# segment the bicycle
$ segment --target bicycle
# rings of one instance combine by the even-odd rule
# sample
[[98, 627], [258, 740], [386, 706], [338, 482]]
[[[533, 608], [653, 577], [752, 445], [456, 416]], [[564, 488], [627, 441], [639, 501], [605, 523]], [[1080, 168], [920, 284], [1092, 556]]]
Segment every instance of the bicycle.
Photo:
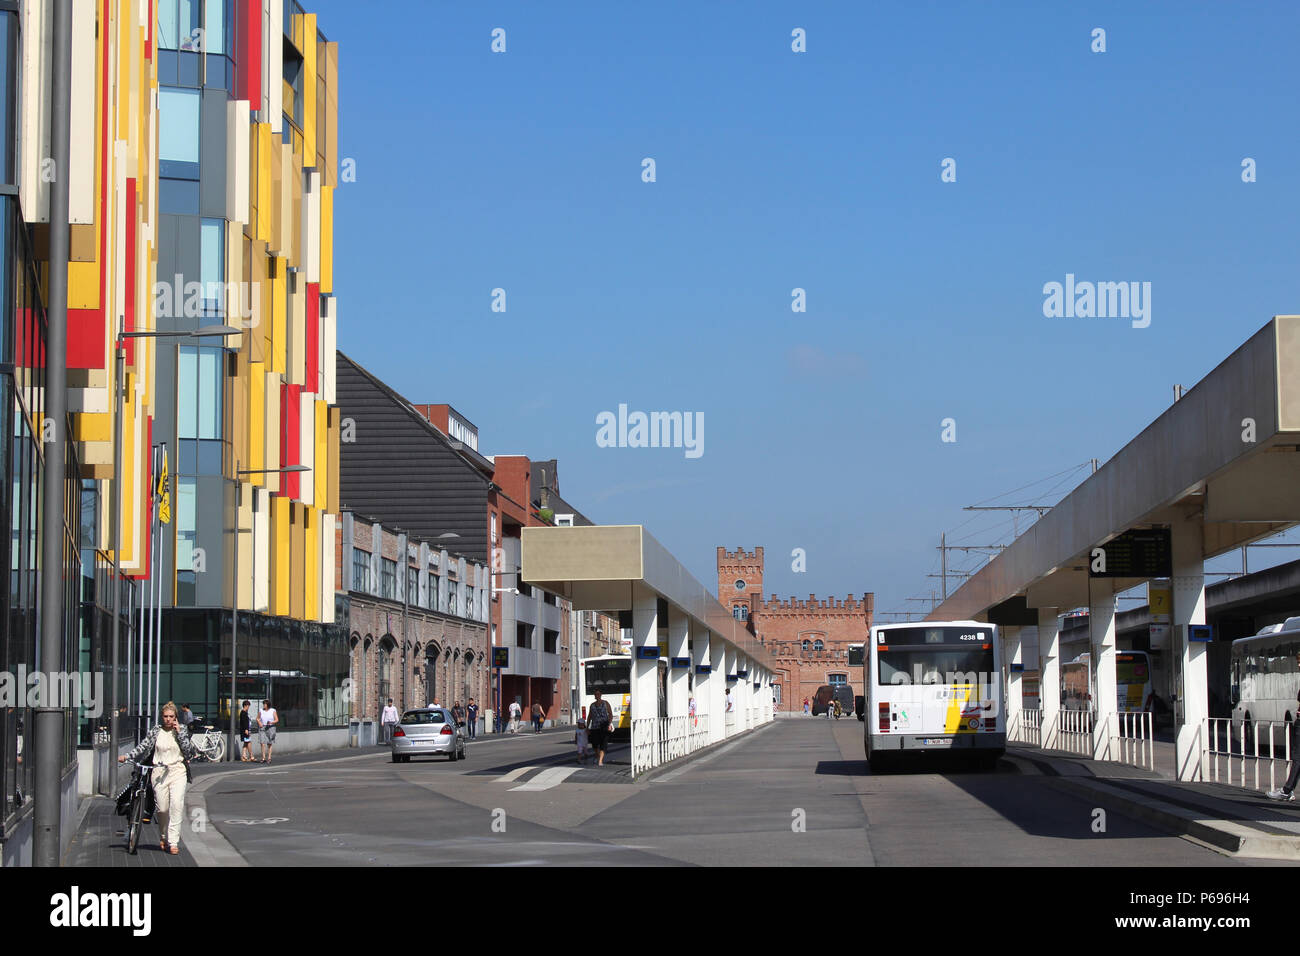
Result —
[[139, 836], [144, 822], [145, 807], [148, 800], [151, 784], [149, 772], [156, 766], [132, 761], [136, 769], [131, 784], [132, 791], [127, 828], [127, 852], [133, 856], [137, 852]]
[[211, 725], [204, 725], [202, 734], [194, 735], [191, 740], [201, 757], [206, 760], [213, 762], [221, 762], [226, 755], [227, 745], [224, 733], [214, 733], [215, 728]]

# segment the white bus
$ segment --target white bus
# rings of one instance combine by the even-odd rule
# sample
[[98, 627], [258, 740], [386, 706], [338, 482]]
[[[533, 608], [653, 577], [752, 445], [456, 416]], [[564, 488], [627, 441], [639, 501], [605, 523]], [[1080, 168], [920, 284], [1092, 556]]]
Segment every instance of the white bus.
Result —
[[[605, 655], [581, 659], [579, 696], [582, 716], [585, 717], [594, 698], [594, 692], [600, 689], [604, 700], [610, 704], [613, 716], [611, 728], [614, 733], [628, 733], [631, 727], [631, 669], [632, 659], [630, 655]], [[661, 718], [667, 716], [666, 694], [667, 660], [661, 657], [659, 661], [658, 702], [658, 713]]]
[[1297, 694], [1300, 690], [1300, 616], [1288, 618], [1283, 624], [1266, 626], [1255, 636], [1236, 640], [1232, 643], [1230, 681], [1233, 735], [1236, 739], [1244, 723], [1247, 742], [1253, 741], [1254, 725], [1260, 722], [1288, 723], [1295, 718], [1297, 711]]
[[992, 769], [1006, 748], [1006, 733], [999, 642], [995, 625], [970, 621], [873, 625], [864, 665], [864, 741], [866, 756], [874, 773], [897, 759], [934, 753], [963, 755], [977, 759], [984, 769]]

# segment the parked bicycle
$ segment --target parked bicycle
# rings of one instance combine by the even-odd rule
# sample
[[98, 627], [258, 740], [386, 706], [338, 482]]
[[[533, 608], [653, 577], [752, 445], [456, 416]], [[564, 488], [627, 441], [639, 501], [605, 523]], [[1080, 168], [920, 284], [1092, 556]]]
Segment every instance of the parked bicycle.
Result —
[[224, 732], [219, 732], [211, 725], [204, 725], [203, 733], [191, 735], [191, 740], [203, 759], [214, 762], [220, 762], [224, 759], [227, 749], [226, 737]]

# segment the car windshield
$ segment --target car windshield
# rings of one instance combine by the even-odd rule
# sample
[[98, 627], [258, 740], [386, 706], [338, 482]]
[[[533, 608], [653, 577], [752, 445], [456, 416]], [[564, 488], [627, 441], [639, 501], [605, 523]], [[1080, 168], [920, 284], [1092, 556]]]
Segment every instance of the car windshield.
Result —
[[443, 711], [438, 710], [434, 711], [422, 710], [409, 711], [403, 716], [402, 723], [407, 725], [418, 724], [441, 724], [446, 722], [446, 717]]

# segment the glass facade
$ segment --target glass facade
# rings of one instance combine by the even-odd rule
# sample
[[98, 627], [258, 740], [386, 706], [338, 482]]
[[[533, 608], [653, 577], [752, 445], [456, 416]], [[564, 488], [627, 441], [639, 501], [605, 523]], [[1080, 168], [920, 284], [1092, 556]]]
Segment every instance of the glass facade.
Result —
[[[328, 624], [240, 612], [236, 650], [238, 699], [270, 700], [280, 713], [280, 731], [346, 727], [349, 716], [344, 684], [350, 673], [346, 623]], [[230, 682], [231, 618], [230, 609], [165, 610], [163, 617], [162, 686], [177, 703], [189, 703], [195, 714], [216, 725], [228, 727]]]

